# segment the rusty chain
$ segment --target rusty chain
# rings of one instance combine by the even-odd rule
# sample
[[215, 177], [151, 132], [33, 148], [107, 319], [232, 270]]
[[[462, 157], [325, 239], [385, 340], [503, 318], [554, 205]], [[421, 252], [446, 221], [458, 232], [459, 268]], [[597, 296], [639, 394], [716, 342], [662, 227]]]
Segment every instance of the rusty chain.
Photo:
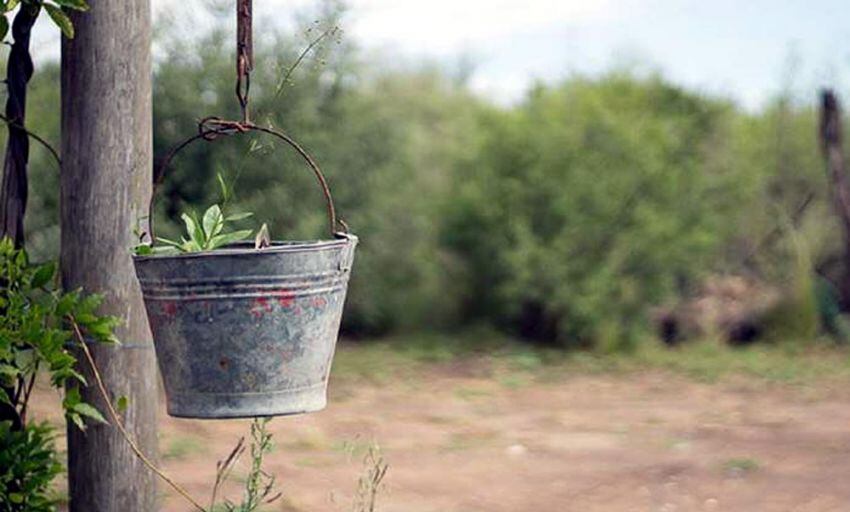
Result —
[[237, 0], [237, 27], [236, 64], [237, 78], [235, 90], [240, 105], [243, 123], [250, 123], [248, 108], [250, 87], [250, 74], [253, 68], [252, 10], [252, 0]]

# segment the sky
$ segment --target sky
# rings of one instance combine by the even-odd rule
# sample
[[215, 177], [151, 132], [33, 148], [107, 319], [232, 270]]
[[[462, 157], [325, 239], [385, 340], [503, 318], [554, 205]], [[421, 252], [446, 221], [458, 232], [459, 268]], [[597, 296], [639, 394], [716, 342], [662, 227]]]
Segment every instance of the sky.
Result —
[[[574, 73], [597, 74], [615, 67], [631, 67], [639, 70], [658, 71], [673, 82], [699, 91], [728, 97], [751, 109], [757, 109], [786, 85], [804, 99], [813, 98], [818, 88], [826, 85], [844, 89], [850, 81], [850, 6], [842, 6], [843, 0], [597, 0], [348, 0], [350, 8], [342, 23], [347, 38], [385, 58], [428, 59], [455, 65], [463, 59], [474, 63], [470, 84], [474, 90], [502, 104], [517, 102], [534, 81], [552, 82]], [[257, 17], [290, 26], [294, 15], [315, 5], [315, 0], [253, 0]], [[174, 0], [152, 0], [155, 17], [175, 6]], [[191, 2], [213, 1], [226, 4], [226, 0], [182, 0], [183, 16], [198, 12]]]

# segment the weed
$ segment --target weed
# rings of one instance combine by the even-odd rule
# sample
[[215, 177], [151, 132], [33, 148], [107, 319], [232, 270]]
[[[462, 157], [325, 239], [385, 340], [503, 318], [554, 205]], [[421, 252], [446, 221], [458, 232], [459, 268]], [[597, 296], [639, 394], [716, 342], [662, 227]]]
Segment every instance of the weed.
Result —
[[251, 425], [251, 443], [250, 447], [251, 467], [245, 479], [244, 484], [243, 498], [241, 504], [235, 504], [226, 498], [221, 505], [217, 506], [216, 501], [219, 488], [230, 476], [234, 466], [246, 450], [244, 437], [240, 439], [227, 457], [217, 463], [217, 471], [209, 510], [222, 510], [226, 512], [253, 512], [257, 510], [263, 505], [271, 503], [279, 499], [283, 493], [274, 493], [275, 477], [266, 472], [263, 468], [264, 457], [272, 450], [272, 437], [267, 428], [270, 418], [255, 418]]
[[388, 469], [388, 465], [384, 460], [379, 446], [375, 444], [371, 446], [363, 460], [364, 468], [364, 473], [359, 479], [357, 492], [355, 497], [353, 512], [374, 512], [378, 493], [382, 487], [382, 483]]

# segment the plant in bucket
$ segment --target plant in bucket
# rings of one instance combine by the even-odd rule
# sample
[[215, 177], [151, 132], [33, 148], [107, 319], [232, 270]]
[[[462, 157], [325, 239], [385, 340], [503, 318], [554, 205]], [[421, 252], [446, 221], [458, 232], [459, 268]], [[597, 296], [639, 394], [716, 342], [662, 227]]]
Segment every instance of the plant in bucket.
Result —
[[[357, 237], [348, 233], [344, 223], [337, 220], [329, 187], [314, 160], [293, 140], [280, 132], [248, 123], [223, 121], [213, 118], [202, 121], [199, 134], [178, 146], [178, 150], [197, 140], [214, 141], [218, 136], [258, 131], [276, 136], [294, 148], [313, 172], [324, 194], [332, 238], [312, 241], [269, 241], [265, 224], [254, 241], [244, 241], [254, 233], [250, 230], [227, 231], [228, 223], [245, 218], [250, 214], [226, 215], [218, 204], [210, 207], [202, 216], [183, 214], [187, 235], [177, 242], [154, 237], [152, 217], [147, 242], [137, 246], [133, 257], [165, 387], [168, 411], [172, 416], [200, 418], [227, 418], [283, 415], [317, 411], [325, 407], [327, 382], [337, 338]], [[158, 171], [156, 183], [160, 182], [177, 150], [168, 155]]]

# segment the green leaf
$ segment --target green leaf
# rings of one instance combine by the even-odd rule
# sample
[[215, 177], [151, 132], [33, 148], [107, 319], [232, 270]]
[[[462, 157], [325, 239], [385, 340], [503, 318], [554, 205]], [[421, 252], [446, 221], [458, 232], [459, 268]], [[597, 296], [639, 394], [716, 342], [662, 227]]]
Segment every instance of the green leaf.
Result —
[[64, 317], [67, 313], [71, 312], [76, 305], [79, 299], [79, 292], [75, 291], [64, 294], [59, 300], [56, 306], [55, 312], [57, 316]]
[[239, 213], [230, 215], [225, 218], [226, 221], [231, 222], [245, 219], [250, 217], [254, 214], [250, 212], [242, 212], [244, 213]]
[[115, 406], [116, 410], [120, 413], [124, 413], [129, 405], [129, 400], [127, 396], [123, 395], [117, 399]]
[[92, 419], [100, 423], [108, 424], [107, 420], [103, 416], [98, 410], [89, 404], [84, 402], [80, 402], [73, 406], [73, 411], [81, 415]]
[[195, 250], [201, 250], [205, 245], [205, 239], [203, 230], [201, 225], [198, 221], [194, 212], [190, 215], [185, 213], [181, 216], [186, 226], [188, 236], [189, 234], [191, 244], [189, 245], [190, 249], [183, 249], [188, 251]]
[[[203, 228], [206, 235], [206, 241], [209, 242], [214, 236], [218, 235], [223, 227], [223, 217], [219, 205], [215, 204], [208, 208], [203, 217]], [[208, 249], [212, 247], [204, 247]]]
[[202, 250], [202, 246], [198, 244], [195, 240], [187, 240], [184, 238], [180, 247], [180, 250], [186, 252], [194, 252]]
[[5, 8], [6, 12], [8, 12], [14, 10], [20, 2], [20, 0], [8, 0], [6, 3]]
[[85, 11], [89, 10], [88, 4], [83, 0], [52, 0], [57, 4], [63, 7], [80, 11]]
[[159, 237], [157, 237], [156, 240], [161, 243], [178, 248], [178, 249], [182, 247], [183, 243], [181, 242], [177, 242], [172, 240]]
[[76, 404], [80, 403], [82, 399], [80, 393], [79, 388], [75, 387], [69, 387], [65, 393], [65, 397], [63, 401], [63, 406], [67, 409], [72, 409]]
[[26, 369], [34, 368], [38, 357], [36, 350], [28, 348], [22, 349], [18, 348], [14, 353], [14, 363], [17, 368]]
[[16, 377], [21, 373], [19, 369], [14, 366], [6, 364], [0, 364], [0, 378], [5, 377], [12, 379]]
[[192, 238], [194, 238], [194, 233], [198, 230], [194, 217], [186, 213], [181, 214], [181, 218], [184, 222], [187, 234]]
[[82, 418], [79, 414], [71, 412], [67, 412], [67, 416], [81, 431], [85, 432], [86, 428], [85, 424]]
[[119, 318], [108, 316], [98, 317], [96, 321], [86, 325], [86, 333], [94, 338], [99, 342], [110, 344], [120, 343], [116, 336], [113, 334], [113, 329], [120, 324]]
[[157, 255], [162, 255], [175, 254], [179, 250], [174, 247], [152, 247], [152, 254]]
[[5, 38], [8, 33], [9, 28], [9, 24], [8, 19], [4, 16], [6, 15], [2, 15], [1, 17], [0, 15], [0, 40], [6, 39]]
[[16, 504], [23, 504], [25, 499], [23, 494], [14, 492], [12, 492], [8, 494], [8, 495], [10, 502]]
[[222, 234], [215, 237], [211, 240], [209, 249], [214, 249], [235, 242], [249, 238], [253, 232], [252, 230], [240, 230], [238, 231]]
[[50, 4], [44, 4], [44, 7], [50, 17], [60, 29], [65, 37], [69, 39], [73, 39], [75, 34], [73, 25], [70, 19], [60, 8]]
[[40, 288], [46, 285], [55, 276], [56, 266], [54, 262], [49, 262], [37, 268], [32, 278], [31, 285], [34, 288]]
[[25, 250], [22, 249], [16, 252], [15, 259], [15, 264], [20, 267], [25, 267], [28, 263], [28, 258]]
[[226, 183], [221, 173], [217, 173], [217, 179], [221, 190], [222, 198], [222, 203], [227, 203], [230, 197], [230, 192]]
[[143, 256], [150, 255], [154, 253], [154, 249], [151, 245], [147, 244], [138, 244], [133, 249], [133, 253], [138, 256]]

